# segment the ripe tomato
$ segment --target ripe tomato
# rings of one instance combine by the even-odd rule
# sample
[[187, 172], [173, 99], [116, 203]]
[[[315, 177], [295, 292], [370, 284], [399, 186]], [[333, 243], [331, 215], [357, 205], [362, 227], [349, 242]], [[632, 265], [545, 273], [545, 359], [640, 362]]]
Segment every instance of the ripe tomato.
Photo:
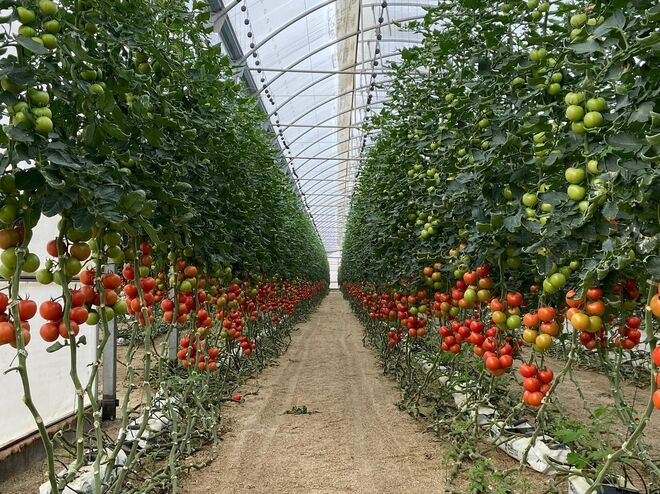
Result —
[[0, 345], [8, 344], [15, 341], [15, 332], [14, 325], [8, 322], [0, 322]]
[[531, 312], [527, 313], [523, 316], [523, 322], [526, 327], [531, 328], [538, 326], [540, 318], [539, 318], [538, 314]]
[[572, 299], [576, 294], [576, 290], [571, 290], [569, 291], [568, 291], [565, 297], [565, 301], [568, 306], [573, 308], [577, 308], [581, 306], [584, 302], [584, 298], [576, 300]]
[[4, 313], [8, 305], [8, 297], [4, 292], [0, 292], [0, 313]]
[[82, 324], [86, 323], [88, 316], [88, 310], [84, 307], [73, 307], [70, 312], [70, 320], [78, 324]]
[[[59, 325], [58, 327], [59, 333], [63, 338], [67, 339], [69, 338], [69, 334], [65, 324], [63, 320]], [[79, 333], [79, 327], [77, 323], [73, 321], [70, 321], [70, 326], [75, 336]]]
[[541, 386], [541, 383], [539, 379], [532, 377], [528, 377], [523, 380], [523, 385], [524, 389], [530, 392], [534, 392], [539, 390]]
[[552, 370], [548, 368], [545, 368], [538, 371], [538, 377], [541, 383], [546, 384], [550, 383], [553, 379], [554, 375]]
[[63, 310], [61, 305], [57, 302], [50, 300], [42, 303], [39, 308], [39, 312], [42, 318], [49, 321], [54, 321], [58, 322], [62, 318], [62, 314]]
[[103, 275], [101, 279], [103, 287], [106, 289], [110, 289], [112, 290], [116, 289], [120, 287], [122, 282], [121, 277], [115, 273], [110, 273]]
[[594, 316], [602, 316], [605, 312], [605, 303], [601, 300], [595, 300], [590, 302], [585, 305], [585, 309], [588, 314]]
[[654, 363], [656, 367], [660, 367], [660, 346], [657, 346], [654, 350], [652, 354], [652, 358]]
[[95, 271], [93, 270], [88, 269], [83, 271], [79, 274], [80, 282], [84, 285], [92, 286], [94, 283]]
[[486, 367], [491, 370], [495, 370], [500, 369], [501, 365], [500, 366], [500, 361], [497, 357], [493, 356], [489, 356], [491, 357], [486, 358], [485, 363]]
[[587, 297], [591, 300], [599, 300], [603, 295], [603, 290], [600, 288], [591, 288], [587, 290]]
[[523, 378], [529, 378], [535, 376], [538, 370], [536, 366], [532, 364], [528, 364], [524, 363], [519, 367], [519, 372]]
[[54, 323], [50, 322], [42, 325], [40, 329], [40, 335], [44, 341], [53, 342], [57, 340], [60, 335], [58, 325]]
[[30, 319], [36, 315], [37, 309], [37, 305], [35, 301], [31, 300], [19, 300], [19, 316], [21, 321], [26, 321]]
[[653, 397], [653, 403], [655, 407], [655, 408], [660, 410], [660, 389], [658, 389], [654, 392]]
[[540, 321], [544, 322], [548, 322], [554, 319], [556, 315], [556, 310], [552, 307], [542, 307], [538, 309], [538, 317]]

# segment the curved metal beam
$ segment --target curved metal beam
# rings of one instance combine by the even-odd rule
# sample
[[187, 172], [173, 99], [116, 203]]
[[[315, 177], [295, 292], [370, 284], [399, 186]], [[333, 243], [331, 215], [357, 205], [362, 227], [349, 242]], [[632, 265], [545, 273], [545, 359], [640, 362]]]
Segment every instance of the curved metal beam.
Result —
[[246, 53], [239, 63], [243, 63], [254, 53], [273, 38], [292, 25], [318, 10], [336, 2], [336, 0], [328, 0], [315, 6], [295, 17], [276, 29], [265, 38], [252, 49]]
[[[346, 110], [338, 113], [320, 122], [318, 122], [307, 130], [298, 135], [295, 139], [286, 143], [289, 147], [299, 139], [314, 129], [316, 125], [321, 125], [339, 116], [349, 112], [369, 107], [373, 105], [390, 102], [392, 98], [385, 98], [385, 99], [373, 102]], [[284, 127], [284, 130], [286, 130], [286, 125], [276, 124], [275, 127], [279, 130], [280, 127]], [[365, 122], [360, 122], [361, 125]]]
[[356, 136], [350, 137], [341, 141], [339, 141], [335, 143], [328, 147], [324, 148], [324, 149], [319, 151], [314, 157], [318, 157], [318, 154], [322, 153], [342, 144], [343, 144], [352, 140], [359, 139], [361, 138], [361, 134]]
[[[307, 115], [317, 110], [325, 105], [338, 99], [349, 94], [365, 89], [370, 88], [373, 84], [368, 84], [340, 94], [334, 95], [306, 111], [295, 118], [288, 124], [294, 124]], [[391, 78], [378, 82], [382, 84], [388, 83], [393, 81], [396, 79]]]
[[[291, 96], [286, 100], [275, 108], [268, 116], [271, 117], [276, 114], [283, 107], [289, 103], [294, 99], [303, 93], [320, 83], [332, 77], [337, 74], [330, 74], [314, 81], [303, 88], [296, 93]], [[395, 57], [401, 55], [397, 52], [380, 57], [383, 59]], [[369, 63], [370, 61], [365, 60], [348, 67], [346, 68], [352, 68], [360, 65]]]
[[385, 26], [422, 19], [426, 16], [412, 16], [406, 18], [393, 20], [386, 22], [367, 28], [361, 29], [335, 39], [330, 42], [325, 44], [289, 65], [284, 72], [280, 73], [267, 83], [263, 84], [257, 95], [261, 94], [264, 90], [268, 88], [284, 74], [286, 73], [286, 70], [292, 69], [301, 63], [320, 52], [354, 36], [358, 36], [362, 33], [380, 29]]

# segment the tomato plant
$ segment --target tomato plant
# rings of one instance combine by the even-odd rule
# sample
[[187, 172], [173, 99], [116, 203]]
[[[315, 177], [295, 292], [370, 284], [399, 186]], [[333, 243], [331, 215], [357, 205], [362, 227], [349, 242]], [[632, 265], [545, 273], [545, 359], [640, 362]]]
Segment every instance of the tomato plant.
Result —
[[[516, 374], [506, 371], [511, 356], [524, 378], [521, 394], [527, 416], [534, 421], [534, 438], [549, 431], [558, 384], [572, 374], [578, 360], [592, 357], [617, 388], [633, 357], [646, 363], [641, 372], [649, 393], [644, 411], [635, 414], [617, 392], [611, 393], [612, 408], [631, 437], [623, 444], [602, 444], [615, 452], [606, 459], [575, 463], [592, 482], [591, 493], [628, 460], [639, 461], [657, 485], [660, 472], [643, 446], [643, 432], [654, 407], [657, 368], [649, 357], [659, 335], [657, 284], [660, 277], [660, 191], [657, 45], [658, 9], [648, 1], [550, 2], [541, 10], [539, 3], [464, 1], [442, 3], [409, 27], [423, 34], [422, 46], [403, 50], [401, 62], [392, 67], [394, 78], [391, 100], [370, 123], [378, 135], [368, 153], [348, 220], [339, 282], [365, 322], [370, 340], [382, 351], [387, 368], [399, 373], [414, 406], [420, 399], [416, 354], [464, 373], [456, 386], [470, 380], [475, 402], [510, 409], [501, 392]], [[421, 287], [432, 289], [433, 311], [424, 315], [409, 296]], [[551, 378], [540, 370], [547, 355], [562, 355], [564, 368]], [[433, 328], [424, 340], [410, 333], [411, 324]], [[471, 332], [472, 321], [489, 328]]]

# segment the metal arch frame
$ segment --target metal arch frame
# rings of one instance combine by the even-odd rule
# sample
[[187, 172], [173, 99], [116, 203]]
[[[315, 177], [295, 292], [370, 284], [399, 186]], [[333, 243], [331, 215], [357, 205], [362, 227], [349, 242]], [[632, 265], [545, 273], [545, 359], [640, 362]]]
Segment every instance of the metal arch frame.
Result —
[[[295, 139], [287, 143], [289, 147], [298, 140], [312, 130], [317, 126], [327, 122], [339, 116], [349, 112], [365, 108], [368, 106], [377, 104], [390, 102], [392, 98], [387, 98], [374, 102], [372, 102], [367, 105], [362, 105], [336, 114], [320, 122], [318, 122], [307, 130], [298, 135]], [[278, 128], [283, 127], [285, 131], [287, 125], [277, 124], [274, 126]], [[364, 120], [360, 125], [365, 124]]]
[[389, 26], [398, 23], [409, 22], [415, 20], [423, 19], [426, 16], [412, 16], [406, 18], [393, 20], [386, 22], [367, 28], [361, 29], [335, 39], [328, 43], [314, 50], [308, 54], [294, 62], [268, 82], [263, 84], [262, 87], [257, 94], [259, 95], [281, 77], [287, 70], [291, 69], [313, 56], [345, 40], [363, 33], [380, 29], [385, 26]]
[[[251, 55], [257, 51], [264, 45], [272, 39], [290, 27], [294, 24], [315, 12], [331, 4], [336, 2], [336, 0], [327, 0], [327, 1], [313, 7], [292, 19], [291, 19], [281, 26], [276, 29], [259, 43], [255, 45], [255, 47], [245, 54], [241, 63], [244, 63]], [[419, 6], [420, 8], [427, 7], [426, 5], [419, 5], [404, 3], [388, 3], [388, 6]], [[363, 5], [362, 8], [372, 8], [378, 6], [382, 6], [382, 2], [379, 4], [371, 4]], [[225, 12], [236, 6], [232, 5], [231, 8], [225, 9]], [[222, 16], [227, 14], [224, 12], [219, 15]], [[240, 0], [236, 0], [235, 3], [242, 1]]]
[[[297, 122], [309, 114], [330, 103], [342, 97], [355, 92], [365, 89], [369, 88], [373, 85], [372, 84], [364, 85], [354, 89], [340, 94], [334, 95], [330, 98], [327, 99], [308, 110], [306, 112], [299, 115], [289, 123], [293, 124]], [[395, 80], [391, 78], [383, 81], [380, 83], [389, 83]], [[293, 96], [298, 97], [298, 94]]]
[[[336, 154], [332, 156], [313, 156], [312, 158], [321, 160], [332, 161], [336, 160], [345, 161], [356, 161], [362, 159], [362, 158], [355, 157], [339, 158], [341, 154], [349, 153], [353, 151], [359, 151], [363, 146], [359, 146], [353, 148], [347, 149]], [[303, 175], [296, 178], [299, 180], [304, 180], [309, 173], [309, 171]], [[302, 164], [306, 164], [312, 160], [308, 159]], [[300, 167], [303, 165], [299, 165], [297, 171], [300, 171]], [[316, 167], [311, 169], [310, 171], [316, 170]], [[316, 175], [312, 176], [315, 177]], [[324, 161], [321, 162], [324, 163]]]
[[[306, 86], [290, 97], [274, 109], [268, 116], [271, 117], [277, 114], [280, 109], [289, 103], [294, 99], [313, 87], [319, 83], [323, 82], [337, 74], [329, 74], [325, 76], [314, 81]], [[363, 60], [353, 65], [346, 67], [347, 68], [353, 68], [364, 64], [369, 62]], [[388, 54], [381, 58], [392, 58], [401, 54], [399, 52]]]
[[[359, 139], [361, 136], [357, 135], [357, 136], [350, 137], [341, 141], [339, 141], [319, 151], [315, 157], [319, 154], [329, 150], [335, 147], [355, 139]], [[312, 146], [308, 146], [305, 150], [307, 150], [307, 149]], [[311, 179], [306, 179], [309, 180]]]
[[[339, 153], [332, 156], [319, 156], [319, 154], [325, 151], [319, 151], [316, 155], [304, 158], [304, 161], [297, 166], [297, 171], [300, 171], [301, 167], [313, 160], [320, 159], [335, 160], [333, 159], [339, 158], [339, 155], [349, 152], [361, 150], [363, 146], [357, 146], [359, 147], [354, 147], [343, 151]], [[349, 157], [345, 160], [356, 159], [358, 158], [354, 158]], [[300, 176], [302, 177], [297, 177], [300, 179], [304, 178], [304, 176]], [[289, 158], [290, 160], [294, 160], [296, 158]], [[357, 136], [352, 139], [359, 138], [359, 136]], [[329, 147], [325, 150], [330, 149]]]

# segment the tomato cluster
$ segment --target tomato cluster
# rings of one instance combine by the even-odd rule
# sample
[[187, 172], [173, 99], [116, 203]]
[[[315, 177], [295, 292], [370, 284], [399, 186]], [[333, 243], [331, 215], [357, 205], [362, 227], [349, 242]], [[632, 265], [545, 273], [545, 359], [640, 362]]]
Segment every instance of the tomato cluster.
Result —
[[[6, 312], [8, 307], [9, 299], [6, 294], [0, 291], [0, 345], [8, 344], [15, 348], [17, 347], [15, 326]], [[36, 315], [37, 309], [37, 305], [34, 301], [27, 299], [23, 299], [18, 302], [18, 308], [21, 332], [22, 332], [23, 344], [26, 345], [30, 342], [31, 337], [29, 320]]]
[[545, 396], [547, 395], [551, 387], [551, 383], [554, 377], [552, 370], [547, 368], [542, 369], [538, 369], [536, 365], [523, 363], [519, 368], [519, 372], [523, 379], [523, 386], [524, 390], [522, 399], [525, 404], [536, 407], [541, 405]]

